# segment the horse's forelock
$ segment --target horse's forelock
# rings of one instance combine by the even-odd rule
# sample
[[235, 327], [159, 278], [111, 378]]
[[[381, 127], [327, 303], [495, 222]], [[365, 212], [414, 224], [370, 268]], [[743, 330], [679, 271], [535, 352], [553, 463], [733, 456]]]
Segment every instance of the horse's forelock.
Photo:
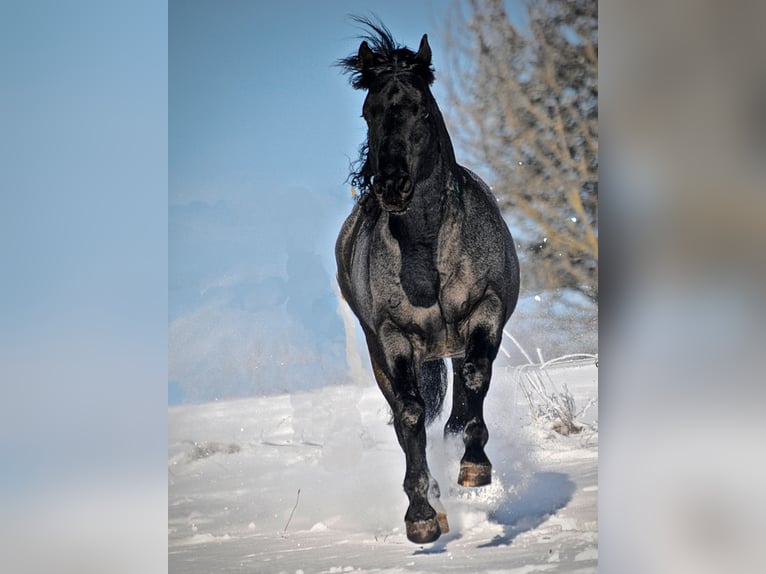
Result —
[[361, 66], [358, 52], [341, 59], [337, 63], [345, 72], [350, 74], [350, 83], [356, 89], [369, 89], [378, 81], [384, 79], [388, 75], [404, 72], [410, 72], [420, 77], [430, 86], [434, 80], [434, 71], [430, 63], [425, 64], [417, 59], [415, 52], [398, 44], [390, 31], [383, 23], [359, 16], [351, 16], [354, 20], [370, 31], [359, 38], [368, 44], [374, 57], [371, 64], [367, 62], [365, 66]]

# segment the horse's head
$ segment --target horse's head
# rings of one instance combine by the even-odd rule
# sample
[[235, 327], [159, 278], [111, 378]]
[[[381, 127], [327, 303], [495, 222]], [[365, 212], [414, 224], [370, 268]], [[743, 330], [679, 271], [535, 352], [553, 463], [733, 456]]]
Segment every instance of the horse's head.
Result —
[[[368, 127], [366, 154], [361, 171], [357, 174], [362, 186], [372, 190], [381, 208], [390, 212], [401, 212], [407, 209], [413, 197], [417, 183], [429, 177], [437, 164], [440, 154], [444, 151], [452, 152], [439, 110], [429, 88], [434, 78], [427, 35], [423, 35], [417, 52], [397, 46], [385, 28], [375, 26], [364, 21], [379, 34], [362, 41], [357, 54], [340, 62], [352, 75], [352, 84], [355, 88], [368, 90], [363, 107], [363, 115]], [[447, 144], [440, 144], [440, 138], [447, 137]]]
[[392, 61], [378, 62], [378, 58], [366, 42], [362, 42], [358, 53], [359, 68], [362, 73], [369, 72], [375, 76], [369, 87], [363, 108], [363, 116], [368, 126], [368, 160], [373, 174], [372, 189], [384, 210], [396, 212], [406, 210], [412, 198], [415, 182], [427, 177], [433, 169], [436, 157], [436, 131], [434, 123], [430, 118], [433, 105], [422, 71], [430, 69], [431, 53], [427, 38], [424, 34], [417, 54], [405, 49], [397, 50]]

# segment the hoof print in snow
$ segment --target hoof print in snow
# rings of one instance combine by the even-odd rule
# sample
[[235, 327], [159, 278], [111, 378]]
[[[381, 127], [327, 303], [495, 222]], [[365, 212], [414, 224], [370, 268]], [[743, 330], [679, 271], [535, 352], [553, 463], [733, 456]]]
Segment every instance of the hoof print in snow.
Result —
[[218, 453], [233, 454], [240, 452], [241, 449], [239, 445], [232, 443], [227, 444], [212, 442], [206, 442], [200, 443], [194, 442], [192, 450], [188, 454], [188, 458], [190, 461], [194, 461], [206, 458]]

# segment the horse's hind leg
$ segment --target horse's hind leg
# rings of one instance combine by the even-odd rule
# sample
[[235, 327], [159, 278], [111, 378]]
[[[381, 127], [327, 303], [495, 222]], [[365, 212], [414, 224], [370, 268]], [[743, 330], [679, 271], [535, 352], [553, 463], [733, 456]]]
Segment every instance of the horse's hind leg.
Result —
[[[380, 346], [369, 336], [368, 343], [374, 374], [380, 388], [392, 408], [397, 439], [405, 455], [406, 471], [403, 486], [410, 502], [405, 516], [406, 535], [409, 540], [416, 543], [428, 543], [438, 539], [442, 532], [437, 512], [429, 502], [433, 480], [429, 471], [426, 458], [425, 404], [418, 390], [416, 369], [411, 347], [405, 336], [383, 331]], [[445, 515], [443, 523], [447, 525]]]
[[452, 398], [452, 405], [450, 415], [444, 427], [444, 437], [462, 435], [468, 420], [468, 414], [463, 374], [464, 359], [461, 357], [452, 358], [453, 375]]
[[483, 414], [483, 404], [488, 391], [492, 372], [492, 364], [498, 352], [502, 330], [503, 309], [499, 299], [490, 293], [470, 316], [465, 355], [464, 359], [456, 359], [453, 363], [455, 370], [455, 386], [460, 388], [454, 391], [454, 396], [459, 402], [456, 410], [455, 405], [447, 425], [446, 432], [455, 432], [462, 427], [465, 452], [461, 462], [458, 483], [463, 486], [476, 487], [490, 484], [492, 466], [484, 450], [489, 437]]

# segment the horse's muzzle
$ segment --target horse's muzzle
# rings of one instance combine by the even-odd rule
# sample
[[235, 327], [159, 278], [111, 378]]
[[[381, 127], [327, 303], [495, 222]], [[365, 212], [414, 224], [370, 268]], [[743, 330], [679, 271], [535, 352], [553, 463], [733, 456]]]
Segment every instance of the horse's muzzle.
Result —
[[375, 176], [373, 183], [372, 188], [381, 206], [385, 211], [392, 212], [401, 212], [407, 210], [413, 195], [413, 183], [409, 175], [403, 174], [391, 176]]

